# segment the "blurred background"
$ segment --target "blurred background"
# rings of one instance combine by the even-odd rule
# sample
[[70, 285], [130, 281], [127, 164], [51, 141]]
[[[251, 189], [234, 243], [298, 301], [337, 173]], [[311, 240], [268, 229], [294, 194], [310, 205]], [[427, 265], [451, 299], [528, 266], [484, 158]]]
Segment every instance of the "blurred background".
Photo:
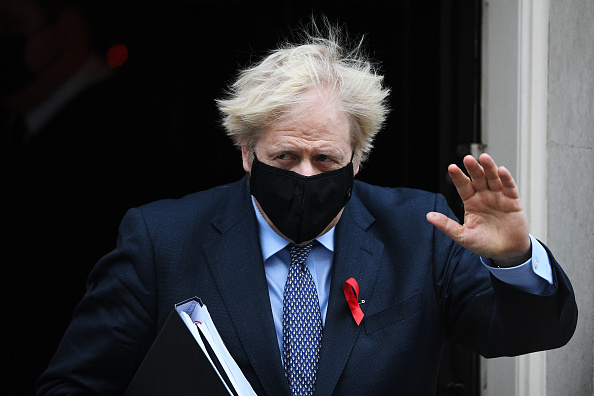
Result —
[[[479, 108], [481, 2], [476, 0], [398, 1], [230, 1], [201, 2], [186, 0], [0, 0], [0, 205], [0, 262], [4, 270], [1, 283], [3, 327], [9, 332], [3, 338], [1, 394], [34, 394], [34, 382], [50, 359], [83, 292], [87, 274], [98, 259], [115, 246], [119, 221], [128, 208], [161, 198], [174, 198], [242, 178], [241, 153], [234, 147], [221, 128], [214, 100], [221, 97], [238, 69], [260, 58], [313, 15], [325, 14], [331, 21], [345, 24], [352, 37], [365, 35], [369, 54], [380, 62], [387, 86], [392, 87], [391, 114], [358, 178], [377, 185], [420, 188], [444, 194], [459, 216], [462, 209], [447, 175], [447, 164], [459, 162], [480, 139]], [[458, 345], [448, 344], [437, 395], [478, 395], [478, 357]]]

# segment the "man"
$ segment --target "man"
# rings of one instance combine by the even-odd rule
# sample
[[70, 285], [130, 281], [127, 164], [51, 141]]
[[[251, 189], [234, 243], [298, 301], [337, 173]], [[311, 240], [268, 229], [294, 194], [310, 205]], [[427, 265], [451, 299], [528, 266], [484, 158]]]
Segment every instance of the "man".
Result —
[[[309, 37], [301, 45], [286, 45], [240, 74], [228, 97], [218, 102], [227, 132], [241, 150], [246, 179], [177, 200], [161, 201], [131, 210], [122, 221], [117, 248], [98, 263], [88, 279], [88, 289], [47, 371], [40, 377], [38, 394], [118, 394], [124, 391], [175, 304], [196, 295], [204, 301], [226, 345], [258, 395], [434, 394], [441, 349], [449, 336], [487, 356], [514, 355], [563, 346], [572, 336], [578, 316], [571, 284], [548, 250], [528, 233], [527, 223], [513, 178], [505, 168], [498, 168], [488, 155], [463, 159], [470, 178], [454, 165], [448, 169], [465, 205], [464, 225], [457, 224], [442, 197], [420, 191], [382, 188], [354, 181], [385, 118], [388, 90], [382, 86], [382, 78], [357, 50], [342, 49], [331, 32], [328, 39]], [[359, 289], [352, 311], [345, 297], [352, 277]]]

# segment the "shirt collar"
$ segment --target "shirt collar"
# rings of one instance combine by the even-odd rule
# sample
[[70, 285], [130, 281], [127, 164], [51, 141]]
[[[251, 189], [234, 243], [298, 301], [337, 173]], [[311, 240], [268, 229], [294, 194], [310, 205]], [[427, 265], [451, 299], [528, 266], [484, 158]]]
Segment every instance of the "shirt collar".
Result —
[[[266, 221], [260, 212], [255, 203], [253, 196], [252, 197], [252, 202], [256, 215], [259, 227], [259, 234], [263, 260], [265, 261], [272, 256], [287, 246], [289, 242], [275, 232]], [[330, 251], [334, 253], [334, 240], [335, 226], [326, 233], [316, 239], [320, 244]]]

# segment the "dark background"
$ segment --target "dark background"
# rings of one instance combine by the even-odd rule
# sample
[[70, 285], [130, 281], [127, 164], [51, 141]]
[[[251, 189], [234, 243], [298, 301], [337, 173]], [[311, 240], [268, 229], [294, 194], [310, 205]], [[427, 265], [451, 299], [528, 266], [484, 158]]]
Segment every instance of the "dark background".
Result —
[[221, 128], [214, 100], [220, 97], [238, 69], [263, 56], [285, 38], [291, 38], [291, 29], [307, 23], [310, 15], [326, 15], [331, 22], [344, 23], [352, 37], [365, 35], [368, 51], [380, 64], [386, 83], [391, 89], [391, 111], [385, 128], [378, 136], [371, 156], [358, 177], [373, 184], [419, 188], [451, 195], [446, 171], [448, 163], [457, 162], [468, 152], [469, 143], [479, 140], [478, 107], [480, 1], [474, 0], [448, 0], [421, 2], [409, 0], [356, 2], [350, 1], [218, 1], [201, 4], [187, 0], [176, 0], [165, 5], [141, 3], [121, 15], [135, 14], [134, 20], [126, 19], [122, 25], [130, 27], [122, 39], [130, 44], [130, 59], [124, 68], [130, 72], [130, 81], [137, 80], [139, 84], [149, 84], [159, 105], [170, 120], [172, 130], [183, 131], [182, 138], [187, 139], [188, 156], [194, 156], [196, 168], [190, 172], [201, 179], [195, 184], [201, 187], [217, 185], [224, 181], [234, 181], [243, 174], [239, 161], [240, 153], [232, 147]]
[[[460, 162], [472, 142], [480, 142], [479, 110], [480, 0], [442, 0], [423, 2], [413, 0], [375, 1], [246, 1], [125, 0], [108, 2], [97, 37], [98, 46], [104, 50], [114, 43], [125, 43], [129, 50], [129, 59], [118, 71], [129, 89], [143, 99], [144, 111], [158, 117], [160, 128], [170, 134], [175, 151], [169, 160], [179, 162], [176, 172], [168, 177], [179, 182], [157, 198], [172, 198], [239, 179], [243, 176], [240, 153], [223, 132], [214, 100], [221, 97], [238, 69], [263, 56], [280, 41], [291, 37], [291, 28], [308, 23], [310, 15], [325, 14], [331, 22], [344, 23], [353, 37], [365, 34], [368, 51], [379, 62], [387, 84], [392, 90], [390, 106], [392, 110], [383, 131], [378, 134], [371, 156], [358, 175], [358, 179], [380, 185], [419, 188], [444, 194], [457, 215], [461, 216], [461, 205], [447, 174], [447, 164]], [[478, 360], [475, 354], [455, 344], [447, 344], [437, 395], [478, 395]], [[15, 394], [29, 394], [33, 383], [50, 358], [46, 350], [54, 350], [60, 338], [47, 336], [43, 341], [45, 350], [37, 348], [35, 339], [28, 345], [11, 345], [18, 353], [32, 357], [25, 366], [7, 364], [13, 374], [1, 385]], [[52, 325], [60, 335], [67, 325], [69, 316], [84, 291], [84, 278], [70, 280], [76, 297], [54, 308], [63, 311]], [[148, 195], [132, 204], [137, 205], [157, 197]], [[85, 274], [94, 263], [84, 263], [81, 268]], [[12, 297], [6, 304], [17, 304], [18, 297]]]

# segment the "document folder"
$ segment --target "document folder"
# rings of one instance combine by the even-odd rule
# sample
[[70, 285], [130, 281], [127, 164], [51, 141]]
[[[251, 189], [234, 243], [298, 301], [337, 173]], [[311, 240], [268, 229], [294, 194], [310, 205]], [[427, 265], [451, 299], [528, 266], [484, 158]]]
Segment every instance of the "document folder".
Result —
[[[249, 384], [227, 351], [211, 321], [207, 310], [198, 297], [177, 304], [162, 328], [137, 371], [124, 395], [128, 396], [175, 395], [191, 395], [234, 396], [255, 395]], [[196, 320], [196, 315], [201, 315], [201, 321]], [[228, 371], [232, 365], [235, 371]], [[210, 328], [205, 325], [210, 322]], [[201, 326], [195, 325], [196, 321]]]

